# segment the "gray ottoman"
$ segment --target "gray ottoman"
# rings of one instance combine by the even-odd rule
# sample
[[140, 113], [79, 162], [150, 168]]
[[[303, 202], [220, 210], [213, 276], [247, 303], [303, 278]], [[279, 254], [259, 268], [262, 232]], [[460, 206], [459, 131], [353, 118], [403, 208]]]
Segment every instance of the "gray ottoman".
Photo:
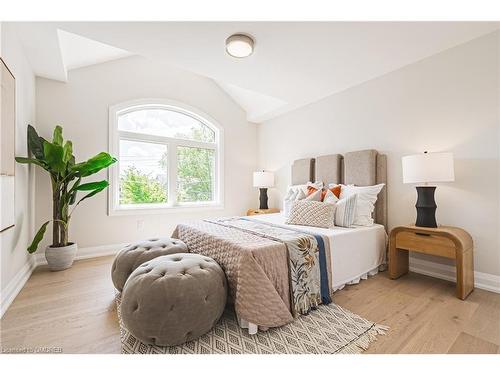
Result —
[[225, 308], [227, 292], [227, 286], [224, 272], [214, 260], [208, 257], [196, 254], [183, 253], [158, 257], [141, 265], [131, 274], [124, 287], [122, 295], [121, 312], [123, 323], [134, 336], [145, 343], [163, 346], [174, 346], [197, 338], [209, 331], [220, 318]]
[[187, 246], [180, 240], [168, 238], [156, 238], [131, 244], [122, 249], [116, 256], [112, 266], [111, 274], [113, 283], [117, 290], [122, 291], [124, 285], [130, 274], [140, 265], [145, 262], [160, 256], [178, 253], [187, 253], [188, 251]]

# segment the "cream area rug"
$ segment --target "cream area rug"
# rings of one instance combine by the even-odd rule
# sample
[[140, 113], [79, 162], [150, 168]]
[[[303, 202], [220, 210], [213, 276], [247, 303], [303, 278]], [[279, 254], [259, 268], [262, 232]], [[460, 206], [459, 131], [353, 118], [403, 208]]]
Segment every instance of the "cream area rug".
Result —
[[307, 315], [302, 315], [291, 323], [284, 326], [259, 332], [254, 335], [249, 335], [248, 330], [240, 328], [233, 310], [228, 308], [214, 328], [210, 331], [196, 340], [178, 346], [168, 347], [163, 347], [145, 344], [133, 336], [122, 323], [120, 309], [120, 299], [117, 295], [117, 307], [120, 330], [122, 353], [133, 354], [331, 354], [360, 353], [367, 349], [379, 334], [384, 334], [388, 327], [369, 321], [335, 304], [322, 305]]

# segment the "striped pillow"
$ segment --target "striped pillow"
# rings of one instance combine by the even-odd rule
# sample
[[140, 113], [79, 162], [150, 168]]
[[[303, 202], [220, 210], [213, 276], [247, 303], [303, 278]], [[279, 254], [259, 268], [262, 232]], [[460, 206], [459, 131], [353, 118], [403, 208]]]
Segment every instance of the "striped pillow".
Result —
[[335, 220], [335, 226], [346, 227], [348, 228], [352, 226], [355, 219], [357, 199], [357, 194], [355, 194], [340, 200], [336, 203]]

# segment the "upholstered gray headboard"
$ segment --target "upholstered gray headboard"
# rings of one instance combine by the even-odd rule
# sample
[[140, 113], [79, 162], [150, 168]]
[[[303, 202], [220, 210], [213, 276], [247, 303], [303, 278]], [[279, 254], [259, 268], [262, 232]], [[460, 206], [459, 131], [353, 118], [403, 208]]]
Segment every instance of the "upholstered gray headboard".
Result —
[[[349, 152], [344, 155], [344, 169], [343, 184], [351, 184], [359, 186], [366, 186], [384, 183], [387, 185], [387, 162], [386, 155], [380, 154], [375, 150], [363, 150], [361, 151]], [[387, 186], [384, 187], [379, 194], [375, 205], [374, 218], [375, 222], [382, 225], [387, 229]]]
[[306, 158], [304, 159], [295, 160], [292, 165], [291, 174], [291, 181], [292, 185], [304, 184], [310, 181], [315, 181], [315, 158]]
[[333, 154], [331, 155], [317, 156], [315, 164], [315, 177], [316, 181], [321, 181], [326, 184], [333, 183], [338, 184], [342, 182], [342, 172], [343, 156], [339, 154]]
[[[292, 165], [292, 185], [304, 184], [310, 181], [321, 181], [326, 184], [333, 183], [353, 184], [360, 186], [365, 186], [383, 183], [387, 184], [387, 162], [386, 155], [381, 154], [374, 150], [360, 150], [362, 151], [348, 152], [343, 156], [339, 154], [326, 155], [315, 158], [302, 159], [294, 161]], [[374, 221], [382, 225], [387, 229], [387, 186], [384, 186], [378, 197], [375, 207], [374, 216]]]

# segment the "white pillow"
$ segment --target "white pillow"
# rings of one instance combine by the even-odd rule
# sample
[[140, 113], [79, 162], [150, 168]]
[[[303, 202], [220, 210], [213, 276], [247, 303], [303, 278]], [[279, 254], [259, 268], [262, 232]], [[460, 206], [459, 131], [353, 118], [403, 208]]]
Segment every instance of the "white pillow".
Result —
[[295, 196], [294, 200], [296, 201], [301, 200], [306, 198], [307, 196], [303, 190], [298, 190], [298, 194]]
[[292, 190], [295, 191], [301, 190], [305, 192], [303, 193], [307, 193], [307, 184], [299, 184], [297, 185], [289, 185], [288, 187], [288, 191]]
[[290, 188], [289, 188], [284, 198], [283, 199], [284, 201], [289, 200], [290, 200], [293, 195], [295, 192], [295, 190]]
[[316, 191], [305, 198], [305, 200], [310, 201], [321, 201], [321, 196], [322, 190], [316, 190]]
[[288, 217], [292, 206], [294, 202], [294, 200], [283, 200], [283, 213], [285, 217]]
[[336, 203], [340, 200], [339, 199], [331, 190], [327, 190], [327, 192], [324, 197], [323, 202], [328, 203]]
[[294, 186], [290, 186], [286, 195], [284, 199], [283, 200], [283, 212], [286, 218], [287, 217], [288, 217], [292, 206], [294, 201], [301, 199], [304, 199], [306, 196], [304, 189], [306, 189], [306, 185], [296, 185]]
[[377, 196], [384, 186], [385, 184], [382, 183], [377, 185], [369, 186], [342, 185], [341, 189], [340, 200], [357, 194], [356, 215], [353, 225], [364, 226], [371, 226], [374, 222], [372, 216], [375, 206], [377, 200]]
[[306, 185], [306, 189], [307, 191], [307, 187], [312, 187], [318, 190], [320, 190], [322, 189], [324, 185], [323, 182], [319, 181], [315, 181], [317, 182], [308, 182]]
[[356, 215], [357, 195], [355, 194], [350, 196], [343, 199], [338, 200], [336, 204], [335, 203], [336, 208], [335, 215], [335, 225], [341, 227], [345, 227], [349, 228], [353, 225]]

